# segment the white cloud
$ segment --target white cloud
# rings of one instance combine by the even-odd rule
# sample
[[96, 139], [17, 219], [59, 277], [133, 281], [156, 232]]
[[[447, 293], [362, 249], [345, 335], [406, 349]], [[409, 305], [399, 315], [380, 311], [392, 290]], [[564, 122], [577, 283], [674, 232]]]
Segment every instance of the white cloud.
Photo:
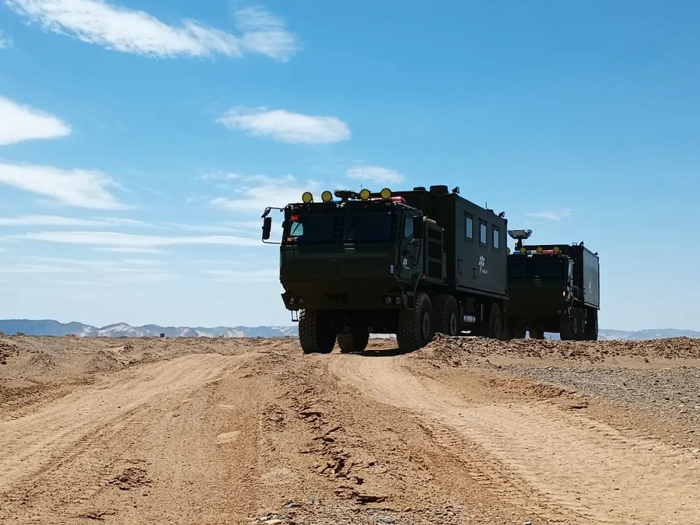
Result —
[[78, 207], [98, 209], [123, 209], [127, 207], [118, 201], [107, 189], [116, 185], [110, 177], [100, 172], [75, 169], [71, 170], [64, 170], [49, 166], [23, 165], [0, 162], [0, 182], [16, 188], [52, 198], [65, 204]]
[[371, 182], [387, 184], [394, 184], [402, 182], [405, 178], [398, 172], [391, 169], [369, 165], [363, 165], [347, 170], [347, 176], [351, 178]]
[[526, 213], [526, 216], [533, 218], [546, 220], [553, 221], [560, 221], [572, 215], [572, 213], [570, 210], [563, 209], [559, 210], [553, 210], [547, 211]]
[[0, 145], [7, 145], [29, 140], [46, 139], [54, 139], [68, 136], [71, 132], [70, 127], [58, 118], [28, 106], [21, 105], [4, 97], [0, 97]]
[[4, 31], [0, 31], [0, 49], [8, 49], [13, 46], [12, 45], [11, 39], [5, 35]]
[[281, 142], [294, 143], [333, 143], [349, 139], [351, 135], [350, 131], [346, 123], [335, 117], [313, 116], [290, 112], [286, 110], [268, 110], [264, 108], [250, 108], [236, 107], [229, 110], [220, 118], [215, 121], [221, 123], [230, 128], [243, 130], [254, 136], [270, 137]]
[[108, 232], [62, 231], [57, 232], [44, 232], [30, 233], [14, 236], [12, 238], [68, 244], [89, 245], [119, 249], [151, 249], [162, 247], [180, 245], [231, 245], [248, 246], [259, 245], [258, 241], [241, 237], [229, 236], [201, 236], [197, 237], [179, 236], [155, 236]]
[[0, 226], [12, 227], [31, 226], [86, 227], [123, 226], [146, 226], [147, 224], [140, 221], [116, 218], [84, 219], [50, 215], [23, 215], [15, 217], [0, 217]]
[[282, 207], [291, 202], [300, 202], [302, 194], [306, 191], [313, 191], [318, 189], [318, 184], [311, 181], [303, 187], [292, 175], [278, 178], [257, 175], [242, 178], [241, 185], [234, 191], [235, 197], [231, 198], [220, 197], [212, 200], [211, 204], [221, 209], [237, 212], [259, 212], [261, 215], [266, 207]]
[[237, 36], [192, 20], [185, 20], [177, 27], [163, 22], [145, 12], [110, 4], [102, 0], [5, 0], [6, 4], [20, 14], [42, 25], [45, 29], [58, 33], [70, 35], [84, 42], [103, 46], [109, 49], [127, 53], [158, 57], [187, 56], [206, 56], [217, 54], [233, 57], [241, 57], [248, 53], [257, 53], [282, 61], [286, 60], [296, 52], [298, 47], [295, 37], [286, 30], [281, 20], [263, 10], [255, 9], [244, 9], [236, 12], [237, 25], [243, 34]]

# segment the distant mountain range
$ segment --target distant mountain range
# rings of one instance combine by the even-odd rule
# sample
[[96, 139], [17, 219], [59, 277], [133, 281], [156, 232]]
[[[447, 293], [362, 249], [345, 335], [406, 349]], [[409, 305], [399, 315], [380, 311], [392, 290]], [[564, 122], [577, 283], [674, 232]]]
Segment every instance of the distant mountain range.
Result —
[[59, 336], [74, 335], [80, 337], [158, 337], [162, 334], [169, 338], [178, 337], [225, 337], [230, 338], [253, 337], [272, 338], [290, 336], [297, 336], [297, 326], [223, 327], [166, 327], [155, 325], [146, 325], [133, 327], [125, 323], [121, 323], [101, 327], [97, 327], [76, 322], [62, 323], [52, 320], [0, 320], [0, 332], [9, 335], [20, 333], [28, 335]]
[[[169, 338], [178, 337], [221, 337], [232, 338], [253, 337], [270, 338], [298, 336], [297, 325], [290, 326], [226, 327], [165, 327], [157, 325], [131, 326], [125, 323], [120, 323], [99, 328], [77, 322], [63, 323], [53, 320], [0, 320], [0, 332], [9, 335], [20, 333], [28, 335], [59, 336], [74, 335], [80, 337], [158, 337], [162, 334]], [[638, 340], [680, 337], [700, 338], [700, 332], [691, 330], [667, 329], [650, 329], [638, 331], [600, 330], [599, 340]], [[547, 334], [554, 340], [559, 334]]]

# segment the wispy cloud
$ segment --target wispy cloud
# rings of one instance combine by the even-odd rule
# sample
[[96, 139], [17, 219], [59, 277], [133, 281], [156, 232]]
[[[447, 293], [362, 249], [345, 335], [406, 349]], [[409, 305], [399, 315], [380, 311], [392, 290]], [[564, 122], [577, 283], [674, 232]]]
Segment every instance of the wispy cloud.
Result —
[[243, 230], [221, 225], [197, 224], [188, 224], [172, 222], [162, 222], [163, 225], [184, 231], [202, 233], [219, 233], [224, 234], [241, 233]]
[[0, 145], [7, 145], [29, 140], [46, 139], [54, 139], [68, 136], [71, 132], [70, 127], [65, 123], [55, 116], [16, 102], [6, 98], [0, 97]]
[[363, 165], [347, 170], [347, 176], [353, 179], [358, 179], [370, 182], [389, 184], [394, 184], [402, 182], [404, 179], [403, 175], [396, 171], [391, 169], [369, 165]]
[[306, 191], [313, 191], [318, 189], [318, 183], [311, 181], [303, 187], [292, 175], [278, 178], [256, 175], [258, 176], [242, 177], [240, 186], [234, 190], [234, 198], [219, 197], [212, 200], [211, 204], [221, 209], [236, 212], [262, 212], [267, 206], [282, 207], [291, 202], [300, 202], [302, 194]]
[[198, 179], [203, 180], [225, 181], [236, 180], [242, 177], [238, 173], [221, 171], [213, 171], [202, 174], [197, 177]]
[[565, 209], [561, 209], [559, 210], [553, 210], [538, 212], [534, 212], [526, 213], [526, 216], [537, 219], [542, 219], [552, 221], [560, 221], [572, 215], [572, 211]]
[[259, 245], [258, 241], [251, 239], [233, 236], [156, 236], [109, 232], [63, 231], [46, 232], [28, 233], [11, 237], [13, 238], [67, 244], [88, 245], [118, 249], [152, 249], [162, 247], [181, 245], [229, 245], [250, 246]]
[[286, 29], [282, 20], [269, 12], [259, 8], [252, 7], [236, 10], [236, 27], [242, 33], [240, 44], [243, 49], [247, 51], [259, 53], [281, 61], [286, 61], [299, 50], [300, 46], [295, 36]]
[[238, 58], [250, 53], [261, 54], [280, 61], [288, 60], [299, 48], [295, 37], [287, 31], [280, 19], [261, 9], [243, 9], [236, 12], [237, 26], [241, 32], [239, 36], [190, 20], [183, 20], [179, 26], [169, 25], [143, 11], [129, 9], [100, 0], [5, 0], [6, 4], [16, 12], [43, 26], [46, 30], [71, 36], [87, 43], [100, 45], [112, 50], [155, 57], [192, 56], [206, 56], [217, 54]]
[[48, 197], [71, 206], [86, 208], [112, 210], [128, 208], [107, 190], [116, 184], [109, 176], [101, 172], [75, 169], [71, 170], [65, 170], [49, 166], [23, 165], [0, 162], [0, 183]]
[[253, 136], [270, 137], [280, 142], [317, 144], [324, 143], [334, 143], [349, 139], [351, 135], [350, 131], [346, 123], [335, 117], [306, 115], [285, 110], [268, 110], [264, 107], [254, 108], [235, 107], [230, 109], [216, 121], [232, 129], [240, 129]]
[[10, 38], [6, 36], [4, 32], [0, 30], [0, 50], [3, 49], [7, 49], [13, 46]]
[[144, 259], [105, 260], [95, 259], [72, 259], [68, 258], [31, 256], [15, 265], [0, 267], [0, 273], [31, 274], [36, 276], [60, 274], [80, 274], [81, 281], [87, 278], [88, 282], [121, 281], [131, 281], [135, 280], [150, 281], [170, 280], [176, 277], [173, 273], [167, 270], [161, 261]]
[[112, 247], [92, 248], [96, 251], [113, 253], [128, 254], [160, 254], [165, 253], [165, 250], [161, 249], [128, 246], [126, 247]]
[[14, 217], [0, 217], [0, 226], [12, 227], [35, 226], [77, 227], [94, 227], [117, 226], [147, 226], [147, 223], [135, 220], [116, 218], [84, 219], [61, 216], [49, 215], [22, 215]]
[[204, 273], [210, 281], [225, 282], [277, 282], [279, 279], [279, 268], [271, 269], [238, 269], [216, 270], [206, 270]]

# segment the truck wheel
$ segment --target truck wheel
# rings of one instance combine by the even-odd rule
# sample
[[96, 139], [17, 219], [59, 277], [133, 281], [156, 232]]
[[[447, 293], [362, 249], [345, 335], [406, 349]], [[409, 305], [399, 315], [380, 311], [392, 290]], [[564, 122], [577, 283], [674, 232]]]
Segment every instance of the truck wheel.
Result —
[[401, 309], [399, 313], [399, 322], [397, 334], [397, 340], [399, 348], [404, 351], [410, 351], [417, 350], [425, 346], [431, 341], [433, 336], [432, 309], [432, 304], [427, 294], [423, 293], [418, 293], [415, 298], [415, 305], [413, 309]]
[[500, 306], [496, 302], [492, 303], [489, 319], [488, 337], [495, 339], [502, 340], [504, 337], [504, 323], [502, 314]]
[[524, 339], [526, 334], [526, 330], [516, 325], [512, 326], [509, 324], [507, 329], [508, 335], [508, 339]]
[[530, 339], [534, 339], [543, 340], [544, 338], [544, 331], [540, 329], [530, 329], [529, 332]]
[[302, 349], [305, 354], [318, 353], [326, 354], [331, 353], [335, 345], [336, 339], [336, 333], [333, 327], [325, 318], [322, 312], [311, 310], [313, 311], [301, 311], [299, 317], [299, 338]]
[[366, 349], [369, 339], [369, 332], [365, 331], [354, 331], [350, 332], [345, 332], [338, 334], [338, 344], [342, 353], [361, 353]]
[[572, 308], [571, 315], [569, 316], [562, 316], [560, 323], [560, 340], [578, 340], [582, 339], [583, 321], [582, 310], [578, 308]]
[[461, 331], [461, 323], [459, 317], [459, 310], [457, 302], [454, 296], [447, 294], [435, 296], [432, 301], [433, 307], [435, 333], [441, 333], [450, 336], [457, 336]]
[[598, 311], [592, 308], [588, 310], [588, 319], [587, 319], [584, 331], [584, 339], [592, 341], [598, 341]]

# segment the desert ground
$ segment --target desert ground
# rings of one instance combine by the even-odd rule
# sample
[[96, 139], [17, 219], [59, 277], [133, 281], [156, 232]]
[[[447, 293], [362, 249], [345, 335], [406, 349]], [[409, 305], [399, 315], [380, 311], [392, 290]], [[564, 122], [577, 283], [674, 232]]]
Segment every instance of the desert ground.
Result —
[[303, 355], [295, 339], [94, 339], [0, 336], [0, 522], [16, 524], [151, 523], [236, 524], [665, 524], [696, 525], [700, 523], [700, 341], [687, 339], [628, 342], [493, 341], [471, 338], [438, 338], [425, 349], [402, 356], [389, 340], [374, 340], [364, 354]]

